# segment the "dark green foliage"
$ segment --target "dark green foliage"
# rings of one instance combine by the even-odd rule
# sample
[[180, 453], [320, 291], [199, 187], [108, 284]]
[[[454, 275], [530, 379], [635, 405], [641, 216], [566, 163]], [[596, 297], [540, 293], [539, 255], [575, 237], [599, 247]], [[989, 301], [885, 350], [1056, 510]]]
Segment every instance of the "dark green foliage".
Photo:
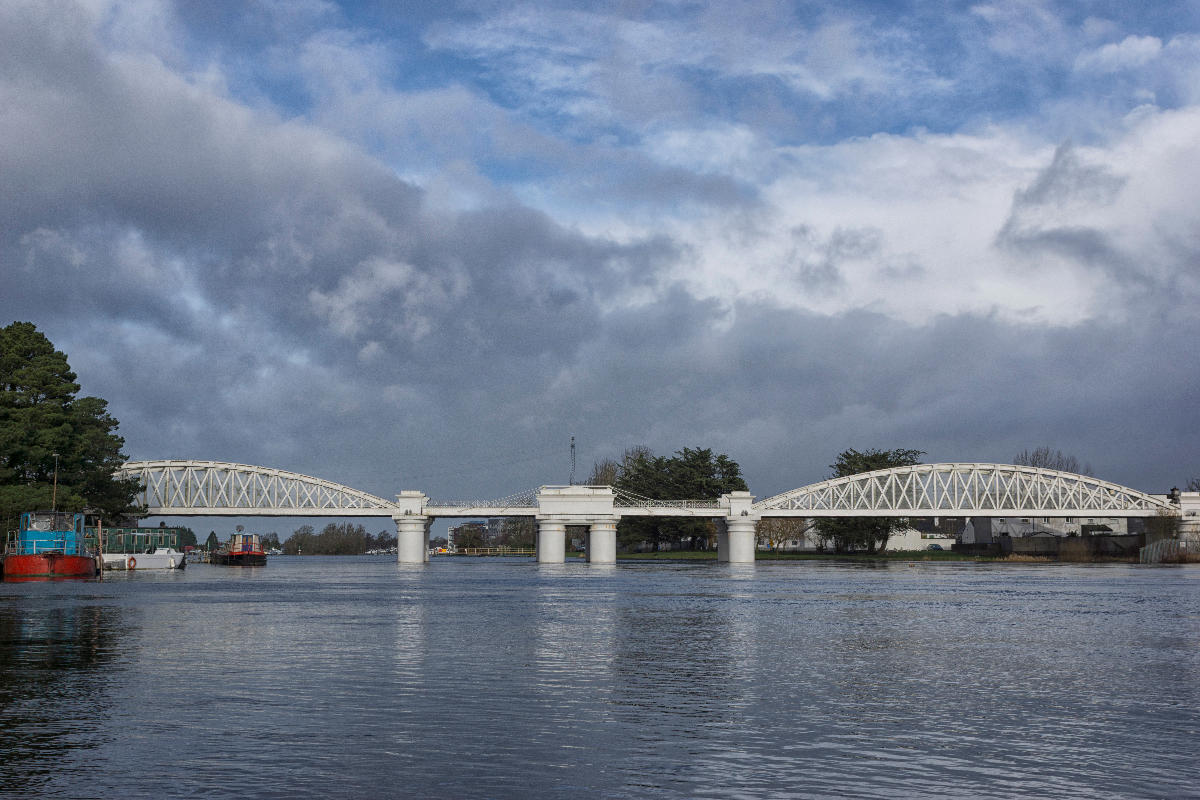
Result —
[[204, 545], [204, 549], [210, 552], [214, 551], [218, 548], [220, 543], [215, 531], [211, 531], [206, 540]]
[[[907, 527], [909, 521], [905, 518], [878, 517], [874, 518], [819, 518], [815, 525], [819, 535], [832, 541], [837, 552], [861, 550], [871, 553], [882, 550], [893, 531]], [[923, 451], [911, 449], [881, 450], [873, 449], [864, 452], [848, 449], [840, 454], [830, 467], [834, 471], [832, 477], [844, 477], [877, 470], [919, 464]]]
[[[138, 512], [134, 504], [139, 485], [135, 479], [114, 480], [114, 472], [128, 459], [121, 451], [125, 441], [115, 433], [119, 423], [107, 413], [107, 402], [97, 397], [75, 397], [80, 388], [65, 356], [31, 323], [15, 322], [0, 330], [0, 518], [11, 528], [22, 511], [55, 507], [60, 510], [98, 513], [111, 523], [119, 523]], [[57, 489], [54, 489], [57, 462]]]
[[[654, 500], [697, 500], [716, 499], [729, 492], [747, 490], [739, 465], [725, 454], [714, 455], [712, 450], [684, 448], [671, 457], [655, 456], [644, 447], [627, 451], [616, 472], [614, 487]], [[682, 517], [658, 518], [624, 518], [618, 524], [618, 542], [626, 549], [637, 547], [644, 542], [656, 550], [664, 543], [692, 549], [709, 549], [717, 533], [711, 520]]]

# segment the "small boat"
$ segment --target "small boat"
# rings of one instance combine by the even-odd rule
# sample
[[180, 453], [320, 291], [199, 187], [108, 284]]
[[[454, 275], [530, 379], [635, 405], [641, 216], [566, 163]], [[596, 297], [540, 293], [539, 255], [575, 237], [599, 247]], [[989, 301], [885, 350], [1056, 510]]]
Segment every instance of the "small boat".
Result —
[[19, 581], [73, 578], [92, 578], [99, 574], [100, 561], [92, 550], [87, 547], [84, 514], [50, 511], [22, 512], [18, 532], [6, 542], [3, 564], [3, 581]]
[[186, 568], [186, 554], [170, 547], [161, 547], [139, 553], [116, 554], [107, 552], [103, 554], [104, 569], [109, 570], [182, 569]]
[[233, 534], [228, 542], [222, 545], [210, 555], [210, 563], [218, 565], [239, 566], [261, 566], [266, 564], [267, 556], [262, 547], [258, 534], [239, 532]]
[[105, 532], [102, 556], [103, 567], [107, 570], [184, 569], [187, 563], [186, 554], [178, 549], [178, 534], [175, 529], [163, 528], [110, 528]]

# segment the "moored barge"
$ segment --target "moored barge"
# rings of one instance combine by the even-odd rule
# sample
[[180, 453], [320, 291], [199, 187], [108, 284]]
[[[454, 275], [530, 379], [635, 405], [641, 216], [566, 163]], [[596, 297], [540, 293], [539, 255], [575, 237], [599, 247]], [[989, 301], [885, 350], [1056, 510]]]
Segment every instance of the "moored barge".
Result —
[[267, 557], [258, 534], [239, 532], [232, 535], [228, 543], [222, 545], [210, 555], [210, 563], [218, 565], [239, 566], [261, 566], [266, 564]]
[[87, 546], [83, 514], [51, 511], [24, 512], [20, 518], [19, 530], [6, 543], [2, 569], [4, 581], [21, 581], [96, 577], [99, 572], [100, 562], [96, 554]]

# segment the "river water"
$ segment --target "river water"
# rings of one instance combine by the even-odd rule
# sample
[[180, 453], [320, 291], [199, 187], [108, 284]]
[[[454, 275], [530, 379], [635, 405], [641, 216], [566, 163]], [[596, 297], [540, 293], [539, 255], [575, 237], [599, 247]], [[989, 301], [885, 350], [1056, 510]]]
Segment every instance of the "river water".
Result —
[[737, 798], [848, 797], [1200, 798], [1200, 568], [894, 562], [878, 566], [801, 562], [741, 566], [680, 562], [538, 565], [528, 560], [441, 558], [425, 566], [403, 566], [386, 557], [278, 557], [261, 569], [190, 565], [185, 572], [111, 574], [102, 582], [0, 584], [0, 797], [374, 798]]

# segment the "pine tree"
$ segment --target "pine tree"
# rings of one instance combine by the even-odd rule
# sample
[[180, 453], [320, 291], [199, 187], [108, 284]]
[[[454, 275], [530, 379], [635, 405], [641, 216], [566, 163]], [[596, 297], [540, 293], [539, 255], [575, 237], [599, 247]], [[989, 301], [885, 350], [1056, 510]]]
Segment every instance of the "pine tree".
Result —
[[[733, 491], [745, 491], [747, 487], [737, 463], [724, 454], [714, 455], [710, 448], [694, 449], [684, 447], [671, 457], [655, 456], [646, 448], [636, 448], [627, 452], [617, 472], [615, 487], [648, 498], [659, 500], [711, 500]], [[618, 525], [618, 539], [625, 548], [644, 541], [656, 547], [665, 542], [677, 543], [688, 542], [693, 549], [710, 545], [716, 533], [712, 520], [683, 517], [666, 517], [644, 518], [623, 518]]]
[[65, 356], [30, 322], [15, 322], [0, 330], [0, 518], [10, 530], [21, 512], [55, 506], [60, 510], [97, 512], [113, 523], [136, 511], [137, 480], [114, 479], [114, 473], [127, 459], [121, 451], [125, 441], [115, 433], [119, 423], [107, 413], [107, 402], [97, 397], [75, 397], [80, 388]]

